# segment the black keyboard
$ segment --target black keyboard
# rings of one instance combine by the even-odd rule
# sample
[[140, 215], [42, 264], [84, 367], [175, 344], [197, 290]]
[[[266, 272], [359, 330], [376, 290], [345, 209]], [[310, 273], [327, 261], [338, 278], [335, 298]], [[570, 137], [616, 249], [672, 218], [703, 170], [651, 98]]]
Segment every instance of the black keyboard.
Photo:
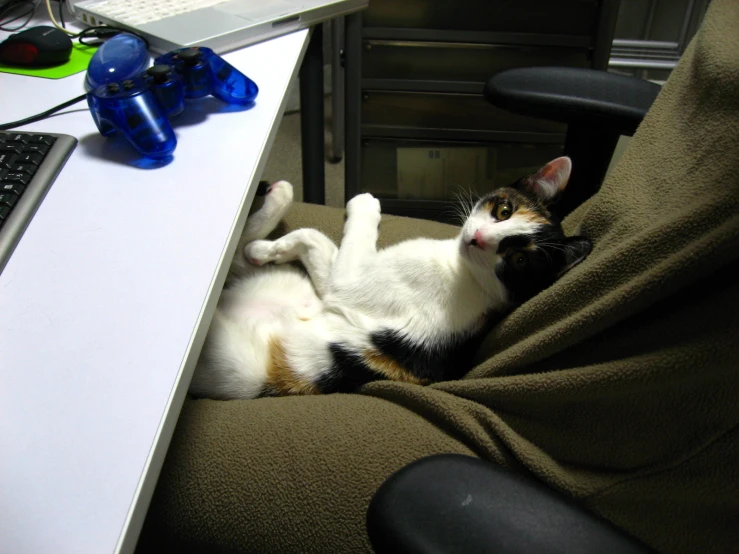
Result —
[[0, 272], [2, 271], [41, 202], [77, 144], [77, 140], [71, 136], [56, 134], [42, 134], [12, 131], [0, 131]]

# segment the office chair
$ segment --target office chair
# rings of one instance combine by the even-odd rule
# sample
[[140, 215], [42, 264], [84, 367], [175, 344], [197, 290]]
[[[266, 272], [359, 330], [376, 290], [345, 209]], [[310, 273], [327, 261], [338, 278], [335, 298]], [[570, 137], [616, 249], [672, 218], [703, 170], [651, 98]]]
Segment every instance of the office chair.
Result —
[[[422, 459], [403, 468], [385, 481], [374, 496], [368, 511], [367, 522], [368, 534], [376, 553], [431, 554], [458, 554], [476, 552], [553, 554], [557, 553], [644, 554], [652, 551], [609, 523], [544, 485], [481, 460], [458, 455], [439, 455]], [[573, 159], [573, 173], [565, 193], [552, 210], [562, 218], [598, 191], [620, 136], [634, 134], [661, 89], [659, 85], [641, 79], [590, 69], [559, 67], [532, 67], [502, 71], [488, 81], [484, 90], [485, 97], [493, 105], [516, 113], [558, 121], [568, 125], [564, 154]]]
[[552, 209], [561, 219], [600, 189], [620, 135], [632, 136], [643, 119], [661, 89], [659, 85], [642, 79], [591, 69], [560, 67], [531, 67], [513, 69], [501, 72], [489, 79], [484, 90], [485, 97], [491, 104], [514, 113], [557, 121], [568, 125], [563, 154], [573, 159], [573, 172], [566, 190], [559, 202]]

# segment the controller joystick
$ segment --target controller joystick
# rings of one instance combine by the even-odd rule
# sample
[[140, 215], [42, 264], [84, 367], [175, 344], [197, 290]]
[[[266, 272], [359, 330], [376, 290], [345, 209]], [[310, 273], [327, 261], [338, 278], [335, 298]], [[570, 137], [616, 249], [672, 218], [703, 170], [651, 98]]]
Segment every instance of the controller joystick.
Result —
[[185, 108], [184, 97], [185, 99], [185, 89], [184, 84], [178, 75], [174, 72], [170, 66], [155, 65], [146, 70], [146, 76], [144, 79], [169, 117], [179, 115]]
[[198, 48], [187, 48], [180, 51], [179, 50], [178, 57], [184, 62], [185, 66], [190, 67], [194, 66], [203, 59], [203, 52]]
[[146, 70], [147, 74], [152, 77], [154, 83], [158, 84], [162, 84], [167, 82], [171, 80], [173, 76], [172, 68], [170, 66], [162, 65], [154, 65]]
[[185, 86], [185, 98], [199, 98], [210, 94], [226, 103], [246, 105], [254, 101], [258, 93], [258, 87], [254, 82], [229, 64], [209, 48], [203, 47], [196, 47], [176, 50], [156, 58], [154, 63], [169, 65], [181, 76]]
[[[183, 81], [185, 88], [185, 96], [190, 99], [203, 97], [211, 94], [213, 87], [213, 77], [212, 70], [209, 64], [205, 61], [203, 53], [197, 48], [188, 48], [177, 51], [171, 60], [167, 60], [167, 64], [175, 70]], [[164, 63], [163, 59], [166, 55], [155, 59], [155, 63]]]

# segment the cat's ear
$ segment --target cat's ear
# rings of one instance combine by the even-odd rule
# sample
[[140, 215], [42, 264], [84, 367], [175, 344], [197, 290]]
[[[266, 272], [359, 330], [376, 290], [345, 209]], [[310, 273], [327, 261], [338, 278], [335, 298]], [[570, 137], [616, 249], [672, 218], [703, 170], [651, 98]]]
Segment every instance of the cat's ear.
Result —
[[519, 186], [523, 191], [534, 195], [541, 200], [544, 204], [548, 204], [554, 200], [565, 188], [569, 180], [572, 167], [571, 161], [569, 157], [560, 157], [549, 162], [535, 173], [522, 179], [519, 183]]
[[592, 249], [592, 242], [587, 238], [580, 236], [573, 236], [571, 237], [566, 237], [560, 244], [562, 248], [561, 252], [563, 257], [563, 266], [558, 274], [558, 278], [583, 261], [590, 253]]

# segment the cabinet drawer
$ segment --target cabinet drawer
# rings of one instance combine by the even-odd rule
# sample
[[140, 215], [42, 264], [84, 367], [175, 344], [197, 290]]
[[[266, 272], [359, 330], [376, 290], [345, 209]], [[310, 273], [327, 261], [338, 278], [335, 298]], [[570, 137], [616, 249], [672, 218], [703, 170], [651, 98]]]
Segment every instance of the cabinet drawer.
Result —
[[385, 91], [370, 91], [364, 93], [361, 118], [363, 126], [373, 134], [382, 133], [382, 128], [407, 128], [417, 130], [442, 130], [448, 133], [457, 130], [530, 132], [535, 133], [563, 133], [567, 127], [558, 123], [514, 114], [490, 105], [481, 95], [469, 94], [425, 93]]
[[364, 52], [362, 60], [362, 76], [366, 79], [383, 79], [474, 82], [482, 84], [498, 72], [511, 68], [535, 66], [555, 66], [590, 67], [589, 53], [586, 49], [547, 47], [533, 47], [456, 43], [440, 43], [401, 41], [366, 40], [364, 44]]
[[423, 0], [372, 0], [364, 15], [365, 26], [372, 27], [406, 28], [517, 33], [533, 33], [549, 35], [593, 35], [598, 13], [597, 2], [593, 0], [458, 0], [453, 1]]
[[432, 201], [451, 201], [467, 194], [480, 195], [501, 186], [507, 186], [523, 176], [532, 173], [549, 161], [561, 155], [563, 148], [561, 144], [505, 143], [479, 143], [370, 139], [364, 141], [362, 147], [362, 170], [360, 190], [348, 193], [368, 192], [385, 199]]

